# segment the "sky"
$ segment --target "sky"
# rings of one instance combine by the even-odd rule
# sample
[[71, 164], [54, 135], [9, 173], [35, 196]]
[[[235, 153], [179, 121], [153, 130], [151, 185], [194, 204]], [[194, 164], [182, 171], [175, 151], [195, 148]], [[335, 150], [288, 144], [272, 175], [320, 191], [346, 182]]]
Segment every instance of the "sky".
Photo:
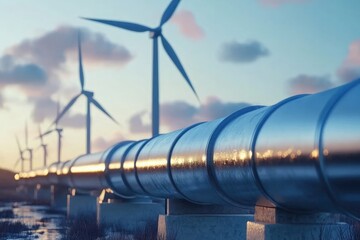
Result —
[[[223, 117], [247, 105], [270, 105], [290, 96], [302, 93], [313, 93], [346, 83], [360, 76], [360, 29], [359, 18], [360, 0], [229, 0], [225, 1], [209, 0], [182, 0], [170, 21], [161, 30], [178, 55], [200, 98], [199, 102], [160, 44], [159, 50], [160, 106], [160, 132], [164, 133], [188, 126], [194, 123]], [[149, 1], [145, 0], [90, 0], [66, 1], [44, 0], [34, 1], [14, 0], [10, 1], [0, 0], [1, 18], [0, 62], [0, 168], [14, 169], [14, 165], [19, 157], [15, 136], [19, 136], [21, 147], [25, 149], [25, 125], [28, 125], [29, 147], [34, 148], [34, 168], [42, 166], [43, 152], [39, 148], [38, 129], [47, 130], [55, 118], [57, 102], [63, 107], [73, 97], [80, 92], [80, 86], [78, 68], [77, 37], [79, 30], [82, 37], [83, 60], [85, 79], [85, 89], [95, 93], [94, 97], [120, 124], [116, 124], [92, 107], [92, 144], [93, 152], [104, 150], [113, 144], [124, 140], [149, 138], [151, 134], [150, 122], [151, 106], [152, 43], [148, 33], [137, 33], [85, 20], [79, 17], [98, 18], [134, 22], [153, 27], [157, 26], [170, 0]], [[59, 124], [63, 129], [62, 161], [69, 160], [85, 152], [85, 123], [86, 101], [82, 96]], [[49, 150], [48, 162], [55, 162], [57, 152], [57, 135], [49, 135], [44, 139]]]

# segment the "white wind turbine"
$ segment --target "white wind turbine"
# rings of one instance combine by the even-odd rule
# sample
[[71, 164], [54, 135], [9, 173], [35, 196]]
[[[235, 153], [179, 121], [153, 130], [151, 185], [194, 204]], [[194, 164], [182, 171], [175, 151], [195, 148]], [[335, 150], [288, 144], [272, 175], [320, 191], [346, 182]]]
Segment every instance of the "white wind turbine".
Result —
[[165, 23], [169, 20], [175, 11], [177, 7], [181, 0], [172, 0], [168, 6], [162, 16], [159, 26], [153, 28], [146, 26], [134, 23], [119, 21], [106, 20], [100, 19], [88, 18], [84, 18], [84, 19], [98, 22], [109, 25], [128, 30], [136, 32], [149, 32], [150, 36], [153, 40], [153, 64], [152, 87], [152, 135], [155, 136], [159, 134], [159, 86], [158, 63], [158, 38], [160, 37], [163, 47], [165, 51], [182, 75], [196, 96], [199, 101], [199, 98], [191, 82], [174, 50], [164, 36], [162, 32], [162, 28]]
[[118, 124], [116, 120], [106, 111], [94, 97], [94, 93], [90, 91], [85, 90], [84, 88], [84, 84], [85, 82], [83, 68], [82, 63], [81, 42], [80, 38], [80, 34], [79, 34], [78, 39], [78, 43], [79, 65], [79, 76], [81, 88], [81, 92], [79, 94], [72, 98], [55, 120], [52, 125], [58, 123], [60, 120], [64, 115], [72, 106], [77, 100], [80, 96], [84, 95], [86, 97], [87, 101], [87, 105], [86, 126], [86, 154], [92, 153], [91, 152], [91, 104], [95, 105], [96, 109], [97, 108], [113, 121]]

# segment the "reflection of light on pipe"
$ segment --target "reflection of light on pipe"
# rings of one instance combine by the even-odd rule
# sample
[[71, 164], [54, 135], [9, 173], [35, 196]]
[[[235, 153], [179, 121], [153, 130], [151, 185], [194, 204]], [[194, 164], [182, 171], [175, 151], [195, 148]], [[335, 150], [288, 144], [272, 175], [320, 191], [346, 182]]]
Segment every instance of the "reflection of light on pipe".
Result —
[[29, 173], [29, 177], [35, 177], [36, 176], [36, 172], [32, 171]]
[[145, 169], [158, 168], [164, 165], [164, 162], [166, 166], [166, 159], [159, 158], [157, 159], [148, 159], [145, 161], [139, 161], [136, 163], [136, 167], [139, 169]]
[[57, 167], [55, 166], [51, 166], [49, 170], [50, 173], [56, 173], [57, 171]]
[[247, 157], [247, 151], [243, 150], [241, 150], [239, 154], [239, 156], [240, 160], [244, 161]]
[[36, 176], [46, 176], [47, 175], [49, 171], [46, 169], [40, 169], [36, 170], [35, 174], [36, 172]]
[[120, 162], [113, 162], [115, 163], [110, 163], [109, 165], [109, 169], [120, 169], [121, 167], [121, 166]]
[[126, 161], [128, 162], [124, 162], [123, 167], [124, 170], [129, 170], [133, 169], [134, 165], [134, 162]]
[[68, 167], [64, 167], [61, 172], [61, 174], [67, 174], [69, 172], [69, 168]]
[[313, 158], [317, 158], [319, 156], [319, 152], [318, 149], [315, 149], [311, 152], [310, 157]]
[[76, 166], [72, 166], [70, 171], [73, 173], [82, 173], [99, 172], [104, 172], [105, 170], [105, 165], [104, 163], [101, 163], [92, 165]]

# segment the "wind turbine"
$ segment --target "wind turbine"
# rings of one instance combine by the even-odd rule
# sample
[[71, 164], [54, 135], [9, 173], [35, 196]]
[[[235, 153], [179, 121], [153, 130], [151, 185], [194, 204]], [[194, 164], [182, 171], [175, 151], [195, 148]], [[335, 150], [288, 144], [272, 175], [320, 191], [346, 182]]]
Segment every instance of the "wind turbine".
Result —
[[[58, 122], [56, 121], [55, 124], [55, 128], [47, 131], [39, 136], [43, 137], [53, 132], [57, 132], [58, 140], [58, 152], [57, 161], [58, 163], [61, 162], [61, 145], [62, 133], [63, 129], [58, 127]], [[60, 104], [58, 100], [57, 107], [57, 112], [56, 119], [59, 117], [60, 111]]]
[[58, 115], [53, 124], [58, 122], [77, 100], [81, 95], [84, 95], [87, 99], [87, 106], [86, 127], [86, 152], [87, 154], [91, 153], [91, 107], [90, 109], [91, 104], [92, 104], [117, 124], [118, 124], [116, 120], [102, 107], [98, 101], [94, 99], [94, 93], [90, 91], [85, 90], [84, 87], [85, 80], [84, 77], [82, 62], [81, 45], [80, 35], [79, 33], [78, 39], [78, 43], [79, 65], [79, 76], [81, 88], [81, 92], [73, 98], [72, 98], [59, 115]]
[[134, 23], [119, 21], [106, 20], [100, 19], [88, 18], [84, 18], [84, 19], [98, 22], [109, 25], [128, 30], [136, 32], [149, 32], [150, 36], [153, 40], [153, 64], [152, 87], [152, 135], [155, 136], [159, 134], [159, 86], [158, 63], [158, 38], [160, 37], [163, 46], [167, 54], [173, 62], [184, 78], [196, 96], [199, 101], [199, 98], [196, 92], [179, 59], [170, 44], [163, 35], [162, 30], [163, 25], [169, 20], [175, 11], [177, 7], [181, 0], [172, 0], [168, 6], [162, 16], [159, 26], [153, 28], [146, 26]]
[[43, 135], [41, 131], [41, 128], [39, 124], [39, 134], [38, 138], [40, 139], [40, 143], [41, 143], [39, 147], [37, 148], [42, 148], [43, 150], [43, 164], [45, 168], [47, 165], [47, 144], [44, 144]]
[[28, 152], [29, 156], [29, 170], [32, 170], [33, 164], [33, 149], [31, 148], [29, 148], [28, 143], [28, 126], [26, 121], [25, 128], [25, 145], [26, 149], [24, 151]]
[[15, 135], [16, 140], [19, 152], [19, 157], [15, 163], [14, 166], [15, 169], [16, 167], [19, 163], [20, 161], [21, 163], [21, 172], [25, 171], [24, 170], [24, 161], [25, 159], [23, 153], [24, 155], [24, 152], [21, 147], [20, 144], [18, 137]]

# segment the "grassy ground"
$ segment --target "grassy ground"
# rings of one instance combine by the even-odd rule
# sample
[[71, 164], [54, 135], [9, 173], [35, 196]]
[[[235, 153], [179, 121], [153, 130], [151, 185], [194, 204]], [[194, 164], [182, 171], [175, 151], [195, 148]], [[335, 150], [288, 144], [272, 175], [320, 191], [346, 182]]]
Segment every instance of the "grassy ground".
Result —
[[[100, 226], [96, 224], [96, 219], [90, 218], [92, 217], [83, 216], [76, 219], [65, 221], [65, 228], [66, 230], [64, 235], [63, 240], [95, 240], [95, 239], [99, 240], [103, 239], [112, 240], [165, 240], [165, 238], [157, 236], [157, 224], [153, 222], [147, 222], [144, 228], [138, 229], [132, 232], [126, 231], [119, 225], [107, 226]], [[168, 237], [167, 240], [175, 240], [175, 237]]]
[[[31, 235], [31, 231], [38, 229], [40, 227], [37, 225], [27, 225], [23, 223], [20, 221], [15, 220], [14, 217], [15, 217], [13, 212], [12, 209], [8, 209], [0, 211], [0, 219], [4, 219], [0, 222], [0, 238], [2, 239], [6, 239], [11, 236], [13, 237], [16, 236], [26, 236]], [[5, 221], [3, 220], [6, 219]]]

